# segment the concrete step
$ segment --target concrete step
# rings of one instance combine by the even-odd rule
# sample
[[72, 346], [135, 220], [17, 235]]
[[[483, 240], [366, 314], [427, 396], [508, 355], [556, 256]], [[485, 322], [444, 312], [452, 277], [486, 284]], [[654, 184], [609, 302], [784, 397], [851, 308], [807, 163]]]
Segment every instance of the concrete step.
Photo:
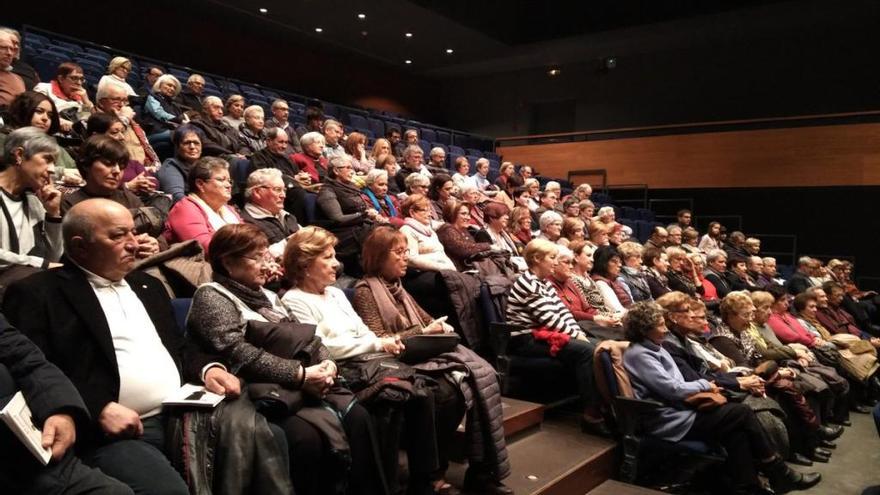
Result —
[[658, 491], [609, 479], [595, 488], [587, 492], [588, 495], [656, 495], [663, 494], [663, 492]]

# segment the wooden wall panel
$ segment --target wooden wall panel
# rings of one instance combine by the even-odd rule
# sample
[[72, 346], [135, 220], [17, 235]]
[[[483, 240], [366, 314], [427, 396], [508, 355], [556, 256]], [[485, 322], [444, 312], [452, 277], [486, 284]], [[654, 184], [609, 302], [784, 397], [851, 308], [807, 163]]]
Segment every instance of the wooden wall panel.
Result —
[[835, 186], [852, 185], [880, 185], [880, 123], [860, 124], [689, 134], [550, 144], [501, 147], [499, 152], [506, 160], [534, 165], [543, 175], [565, 178], [570, 170], [603, 168], [607, 170], [609, 184], [645, 183], [654, 188]]

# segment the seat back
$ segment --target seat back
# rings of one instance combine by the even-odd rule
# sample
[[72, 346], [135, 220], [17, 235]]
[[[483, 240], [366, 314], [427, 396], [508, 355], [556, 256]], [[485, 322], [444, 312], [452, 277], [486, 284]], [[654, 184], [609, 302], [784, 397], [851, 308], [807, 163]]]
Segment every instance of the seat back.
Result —
[[185, 336], [187, 332], [186, 323], [187, 316], [192, 303], [192, 298], [176, 298], [171, 300], [172, 307], [174, 312], [175, 320], [177, 323], [179, 331]]

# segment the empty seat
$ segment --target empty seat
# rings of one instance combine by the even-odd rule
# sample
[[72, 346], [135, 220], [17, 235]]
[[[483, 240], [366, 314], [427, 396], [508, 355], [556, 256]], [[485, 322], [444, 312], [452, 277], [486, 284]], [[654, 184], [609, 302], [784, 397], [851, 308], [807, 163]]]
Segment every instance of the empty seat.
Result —
[[466, 151], [468, 155], [472, 155], [480, 157], [483, 157], [483, 153], [479, 150], [474, 148], [467, 148]]
[[436, 140], [441, 143], [448, 145], [452, 144], [451, 137], [451, 136], [449, 132], [443, 131], [438, 130], [437, 132], [436, 130]]
[[430, 144], [428, 141], [421, 139], [419, 141], [419, 145], [422, 150], [423, 150], [425, 159], [429, 156], [430, 150], [431, 149]]
[[167, 72], [175, 77], [180, 80], [182, 84], [185, 84], [189, 76], [189, 72], [177, 68], [171, 67]]
[[448, 148], [450, 153], [453, 153], [459, 155], [466, 155], [464, 149], [458, 146], [452, 145], [451, 144]]
[[76, 44], [68, 42], [61, 40], [55, 40], [51, 43], [56, 46], [63, 47], [69, 50], [74, 53], [78, 53], [82, 51], [82, 47]]
[[434, 130], [426, 128], [420, 128], [419, 130], [420, 138], [429, 142], [437, 141], [436, 134]]
[[348, 122], [352, 127], [361, 128], [368, 128], [370, 127], [369, 123], [366, 118], [362, 116], [357, 114], [349, 113], [348, 118]]
[[645, 208], [637, 208], [636, 212], [638, 219], [649, 222], [653, 222], [655, 218], [654, 212], [649, 209]]
[[470, 147], [470, 140], [469, 136], [462, 134], [456, 133], [452, 135], [452, 144], [464, 148]]
[[385, 137], [385, 125], [383, 121], [379, 119], [370, 117], [371, 118], [367, 118], [368, 124], [370, 128], [373, 132], [376, 137]]
[[621, 206], [620, 209], [620, 219], [632, 219], [634, 220], [638, 218], [635, 208], [627, 206]]

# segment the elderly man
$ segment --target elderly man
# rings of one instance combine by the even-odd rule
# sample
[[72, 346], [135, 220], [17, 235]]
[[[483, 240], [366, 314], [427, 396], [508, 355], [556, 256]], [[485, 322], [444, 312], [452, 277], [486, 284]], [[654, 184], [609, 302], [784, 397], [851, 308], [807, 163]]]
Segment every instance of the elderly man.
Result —
[[770, 286], [777, 285], [781, 286], [785, 285], [785, 280], [778, 276], [776, 259], [772, 257], [764, 257], [762, 260], [762, 267], [761, 274], [758, 279], [758, 285], [765, 289]]
[[323, 151], [323, 156], [328, 160], [336, 156], [344, 156], [346, 153], [341, 143], [343, 135], [343, 129], [342, 124], [335, 120], [331, 119], [327, 119], [323, 125], [323, 133], [325, 145]]
[[763, 289], [764, 285], [762, 283], [761, 278], [763, 274], [763, 259], [758, 256], [751, 256], [746, 259], [746, 267], [748, 275], [754, 282], [756, 286]]
[[[267, 131], [267, 147], [255, 153], [251, 158], [252, 169], [257, 171], [272, 169], [279, 171], [286, 193], [282, 197], [283, 206], [289, 211], [301, 218], [305, 217], [304, 205], [306, 192], [303, 188], [312, 184], [312, 179], [308, 172], [302, 170], [287, 153], [288, 143], [288, 134], [278, 126]], [[250, 174], [245, 187], [245, 194], [247, 194], [254, 172]]]
[[796, 295], [815, 285], [812, 279], [814, 260], [806, 255], [798, 259], [798, 264], [796, 272], [794, 273], [786, 284], [785, 287], [789, 294]]
[[35, 425], [42, 430], [42, 446], [51, 450], [52, 458], [47, 466], [39, 465], [25, 447], [5, 427], [0, 434], [4, 447], [0, 452], [3, 468], [0, 472], [0, 483], [8, 493], [26, 494], [61, 493], [68, 495], [80, 494], [129, 495], [133, 493], [129, 487], [95, 469], [87, 467], [74, 454], [72, 447], [76, 439], [76, 427], [86, 428], [90, 421], [89, 413], [80, 395], [67, 377], [54, 365], [48, 362], [37, 346], [18, 331], [10, 326], [4, 317], [0, 314], [0, 397], [12, 396], [20, 389], [31, 411]]
[[288, 136], [288, 142], [286, 153], [288, 155], [302, 152], [302, 147], [298, 136], [294, 128], [288, 121], [289, 113], [289, 104], [284, 100], [280, 99], [276, 99], [271, 106], [272, 117], [265, 122], [266, 129], [280, 128], [286, 132]]
[[533, 212], [533, 218], [537, 220], [547, 211], [555, 211], [558, 203], [558, 197], [557, 192], [544, 190], [539, 193], [539, 207]]
[[12, 35], [14, 50], [12, 68], [12, 72], [20, 76], [25, 84], [25, 87], [29, 89], [34, 87], [40, 82], [39, 75], [33, 67], [21, 60], [21, 36], [19, 32], [13, 29], [7, 28], [0, 28]]
[[324, 157], [323, 152], [325, 144], [324, 134], [316, 132], [310, 132], [303, 135], [300, 141], [304, 152], [294, 154], [291, 158], [300, 171], [308, 174], [312, 183], [322, 183], [327, 173], [328, 159]]
[[202, 113], [192, 119], [190, 124], [202, 130], [205, 136], [202, 146], [202, 156], [210, 156], [244, 158], [236, 152], [239, 146], [238, 130], [233, 128], [223, 120], [223, 101], [217, 96], [206, 96], [202, 103]]
[[246, 202], [241, 216], [243, 220], [256, 226], [265, 233], [270, 242], [269, 253], [275, 258], [282, 257], [289, 237], [299, 229], [299, 225], [295, 216], [284, 209], [287, 188], [279, 170], [271, 168], [254, 171], [248, 178], [245, 194]]
[[140, 163], [147, 167], [158, 167], [160, 163], [158, 157], [150, 144], [144, 131], [134, 118], [134, 111], [128, 104], [128, 94], [126, 88], [113, 82], [107, 82], [99, 87], [96, 96], [96, 112], [110, 114], [119, 118], [125, 126], [124, 141], [131, 159]]
[[205, 80], [201, 75], [195, 74], [191, 74], [187, 80], [186, 87], [180, 93], [177, 98], [177, 102], [181, 109], [198, 112], [202, 107], [202, 96], [205, 85]]
[[127, 209], [117, 203], [103, 199], [89, 199], [78, 204], [69, 211], [62, 224], [66, 256], [63, 268], [42, 272], [9, 286], [4, 303], [5, 314], [71, 379], [83, 398], [93, 421], [84, 428], [80, 453], [88, 463], [128, 485], [150, 493], [188, 493], [187, 486], [165, 456], [164, 424], [167, 419], [162, 412], [162, 401], [180, 388], [182, 380], [205, 384], [212, 392], [239, 394], [239, 381], [222, 367], [182, 339], [167, 294], [159, 281], [149, 276], [132, 271], [137, 247], [133, 220]]
[[645, 247], [652, 247], [661, 251], [665, 248], [668, 242], [669, 235], [667, 229], [660, 226], [655, 226], [649, 238], [645, 243]]
[[444, 149], [440, 147], [435, 147], [430, 150], [428, 167], [431, 168], [436, 169], [436, 173], [442, 172], [447, 174], [446, 159], [446, 153]]
[[13, 65], [15, 61], [16, 47], [17, 41], [14, 35], [8, 30], [0, 30], [0, 107], [8, 105], [17, 95], [22, 93], [28, 89], [22, 77], [14, 72]]
[[400, 190], [406, 191], [406, 178], [413, 173], [419, 173], [429, 178], [433, 176], [423, 163], [423, 150], [417, 145], [408, 145], [403, 153], [403, 163], [398, 172], [396, 173], [394, 178]]

